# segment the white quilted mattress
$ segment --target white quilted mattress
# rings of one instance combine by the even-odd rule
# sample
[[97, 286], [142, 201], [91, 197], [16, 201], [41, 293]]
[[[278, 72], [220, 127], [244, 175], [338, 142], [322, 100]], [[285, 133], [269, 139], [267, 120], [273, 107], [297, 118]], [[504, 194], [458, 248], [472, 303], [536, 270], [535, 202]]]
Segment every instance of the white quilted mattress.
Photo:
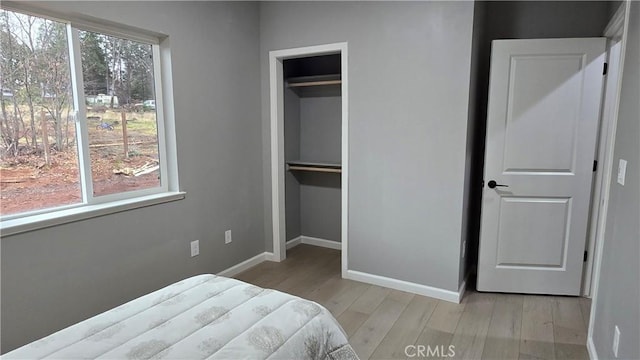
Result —
[[208, 274], [193, 277], [176, 283], [67, 328], [4, 355], [2, 359], [39, 359], [44, 358], [67, 359], [163, 359], [357, 359], [342, 329], [333, 316], [324, 308], [316, 303], [274, 290], [265, 289], [233, 279]]

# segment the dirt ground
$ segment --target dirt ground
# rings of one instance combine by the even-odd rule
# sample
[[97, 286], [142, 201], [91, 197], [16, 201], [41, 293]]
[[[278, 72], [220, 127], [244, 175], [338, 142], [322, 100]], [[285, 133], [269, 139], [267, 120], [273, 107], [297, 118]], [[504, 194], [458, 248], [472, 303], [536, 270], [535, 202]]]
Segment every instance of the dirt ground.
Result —
[[[138, 114], [128, 122], [128, 156], [124, 155], [122, 125], [116, 120], [120, 115], [108, 113], [89, 123], [89, 138], [94, 196], [98, 196], [159, 186], [160, 182], [158, 169], [146, 175], [133, 176], [132, 171], [157, 164], [157, 142], [155, 136], [155, 128], [150, 128], [149, 123], [155, 124], [155, 117], [147, 119]], [[77, 160], [77, 150], [73, 147], [61, 152], [50, 151], [51, 164], [46, 166], [41, 148], [39, 153], [1, 159], [0, 164], [0, 215], [5, 215], [57, 206], [79, 203], [82, 199]], [[112, 125], [113, 130], [99, 128], [98, 124], [106, 121]]]
[[[0, 214], [4, 215], [51, 207], [78, 203], [82, 201], [81, 189], [75, 153], [69, 151], [52, 155], [51, 165], [47, 167], [41, 157], [31, 156], [22, 156], [17, 159], [20, 163], [10, 168], [0, 168]], [[136, 177], [113, 173], [113, 162], [106, 158], [93, 163], [94, 167], [92, 173], [94, 181], [94, 195], [101, 195], [147, 188], [159, 186], [159, 171]], [[145, 156], [136, 156], [122, 160], [122, 165], [133, 169], [138, 168], [149, 162], [149, 158]]]

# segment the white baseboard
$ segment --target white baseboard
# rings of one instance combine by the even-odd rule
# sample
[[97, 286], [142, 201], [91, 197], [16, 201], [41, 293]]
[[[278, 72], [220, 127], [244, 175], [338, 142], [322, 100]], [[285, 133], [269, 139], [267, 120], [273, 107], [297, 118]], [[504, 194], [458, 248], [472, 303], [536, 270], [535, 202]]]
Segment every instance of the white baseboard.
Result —
[[265, 252], [265, 260], [268, 261], [279, 262], [276, 258], [275, 254], [272, 252]]
[[[346, 277], [348, 279], [362, 282], [380, 286], [430, 297], [439, 299], [455, 303], [460, 303], [462, 296], [461, 289], [457, 292], [419, 284], [414, 283], [371, 274], [352, 270], [347, 270]], [[463, 290], [463, 286], [459, 287]], [[465, 281], [462, 285], [466, 284]]]
[[288, 250], [302, 243], [302, 236], [299, 236], [295, 238], [286, 242], [286, 249]]
[[589, 336], [587, 340], [587, 348], [589, 356], [591, 360], [597, 360], [599, 359], [597, 353], [594, 342], [593, 341], [593, 337], [591, 336]]
[[269, 252], [264, 252], [242, 262], [238, 264], [224, 270], [216, 274], [220, 276], [230, 277], [234, 276], [244, 271], [265, 261], [274, 261], [275, 257], [273, 253]]
[[342, 243], [340, 242], [318, 238], [306, 236], [300, 236], [286, 242], [286, 248], [289, 249], [294, 247], [300, 244], [308, 244], [310, 245], [340, 250], [342, 249]]

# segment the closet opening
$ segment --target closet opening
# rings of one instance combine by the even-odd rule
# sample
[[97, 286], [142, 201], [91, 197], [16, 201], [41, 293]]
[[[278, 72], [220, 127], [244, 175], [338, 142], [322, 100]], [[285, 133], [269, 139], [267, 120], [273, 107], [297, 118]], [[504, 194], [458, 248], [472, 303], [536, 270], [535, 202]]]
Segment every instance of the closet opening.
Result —
[[272, 201], [274, 252], [274, 261], [285, 260], [287, 250], [301, 243], [330, 248], [342, 251], [342, 272], [343, 278], [347, 268], [347, 219], [348, 165], [346, 43], [270, 52], [271, 118]]

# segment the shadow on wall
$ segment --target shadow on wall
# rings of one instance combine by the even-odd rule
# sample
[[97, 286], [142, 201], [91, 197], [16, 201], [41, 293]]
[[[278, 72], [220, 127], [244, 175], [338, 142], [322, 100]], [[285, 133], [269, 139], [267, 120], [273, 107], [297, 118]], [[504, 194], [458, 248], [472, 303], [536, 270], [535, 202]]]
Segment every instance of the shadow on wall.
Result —
[[301, 185], [324, 187], [339, 189], [341, 188], [341, 178], [340, 174], [330, 173], [319, 173], [291, 172]]

